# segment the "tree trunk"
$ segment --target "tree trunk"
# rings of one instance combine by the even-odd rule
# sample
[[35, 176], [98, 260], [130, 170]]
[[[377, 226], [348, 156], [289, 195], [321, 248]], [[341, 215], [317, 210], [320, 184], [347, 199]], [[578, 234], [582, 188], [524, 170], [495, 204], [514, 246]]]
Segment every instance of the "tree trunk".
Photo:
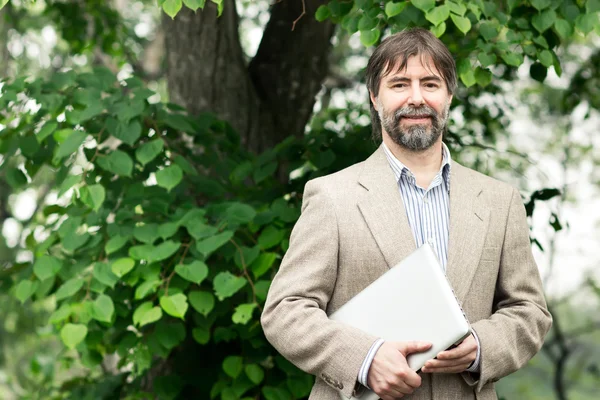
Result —
[[292, 32], [293, 22], [302, 15], [303, 0], [284, 0], [273, 5], [270, 18], [257, 53], [248, 67], [245, 63], [238, 32], [238, 15], [233, 2], [228, 2], [221, 17], [217, 18], [215, 5], [207, 1], [204, 10], [195, 14], [189, 10], [182, 10], [173, 21], [164, 15], [163, 23], [166, 39], [168, 67], [167, 77], [171, 101], [183, 105], [193, 114], [208, 111], [229, 122], [239, 133], [246, 148], [257, 153], [266, 150], [290, 135], [301, 136], [312, 112], [316, 96], [328, 71], [328, 57], [334, 26], [330, 23], [319, 23], [314, 18], [314, 13], [321, 2], [317, 0], [305, 0], [306, 14], [300, 18]]

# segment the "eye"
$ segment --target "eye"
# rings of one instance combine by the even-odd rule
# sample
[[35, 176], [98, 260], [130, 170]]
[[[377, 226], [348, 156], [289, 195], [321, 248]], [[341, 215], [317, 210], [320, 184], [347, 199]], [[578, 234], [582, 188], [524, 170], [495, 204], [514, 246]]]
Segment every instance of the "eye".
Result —
[[430, 83], [425, 83], [425, 85], [424, 86], [429, 89], [436, 89], [440, 86], [439, 85], [435, 83], [429, 82]]

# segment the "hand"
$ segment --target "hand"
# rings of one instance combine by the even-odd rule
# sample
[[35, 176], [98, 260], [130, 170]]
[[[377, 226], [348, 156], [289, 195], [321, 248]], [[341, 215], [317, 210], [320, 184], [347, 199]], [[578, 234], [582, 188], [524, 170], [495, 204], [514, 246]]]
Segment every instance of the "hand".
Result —
[[427, 361], [422, 369], [422, 372], [429, 373], [460, 373], [464, 371], [475, 361], [477, 353], [477, 342], [473, 335], [471, 334], [456, 347], [452, 349], [440, 352], [437, 356], [437, 359], [434, 359]]
[[413, 391], [421, 385], [421, 379], [419, 375], [408, 366], [406, 358], [409, 354], [426, 351], [431, 347], [431, 343], [421, 342], [384, 342], [377, 352], [371, 364], [368, 374], [367, 383], [372, 390], [383, 400], [392, 400], [403, 397], [404, 395], [413, 393]]

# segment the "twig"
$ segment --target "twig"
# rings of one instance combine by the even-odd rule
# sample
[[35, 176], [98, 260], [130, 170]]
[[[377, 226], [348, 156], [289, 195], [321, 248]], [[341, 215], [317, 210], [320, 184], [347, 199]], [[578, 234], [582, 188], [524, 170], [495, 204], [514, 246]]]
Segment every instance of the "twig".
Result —
[[[191, 242], [187, 242], [182, 245], [182, 248], [184, 248], [184, 251], [182, 255], [179, 260], [178, 264], [182, 264], [187, 254], [190, 247]], [[165, 292], [165, 296], [168, 296], [168, 291], [171, 279], [172, 279], [176, 271], [174, 267], [172, 271], [166, 281]]]
[[294, 21], [292, 26], [292, 30], [293, 32], [295, 28], [297, 23], [302, 17], [306, 15], [306, 7], [305, 0], [302, 0], [302, 6], [303, 10], [299, 17], [295, 20]]
[[235, 245], [240, 255], [241, 262], [244, 274], [252, 289], [253, 301], [261, 312], [263, 311], [261, 306], [257, 300], [256, 294], [256, 290], [253, 282], [247, 270], [247, 267], [244, 259], [243, 252], [239, 245], [232, 239], [228, 240]]

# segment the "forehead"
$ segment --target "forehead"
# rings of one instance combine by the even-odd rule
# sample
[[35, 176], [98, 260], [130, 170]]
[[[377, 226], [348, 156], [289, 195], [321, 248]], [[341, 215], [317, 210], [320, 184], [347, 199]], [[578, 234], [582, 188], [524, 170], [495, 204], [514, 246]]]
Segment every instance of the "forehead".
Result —
[[424, 54], [417, 55], [414, 55], [407, 58], [400, 58], [393, 62], [388, 62], [384, 67], [382, 73], [382, 82], [386, 81], [393, 78], [400, 78], [418, 79], [425, 76], [434, 76], [443, 81], [444, 78], [435, 65], [431, 56]]

